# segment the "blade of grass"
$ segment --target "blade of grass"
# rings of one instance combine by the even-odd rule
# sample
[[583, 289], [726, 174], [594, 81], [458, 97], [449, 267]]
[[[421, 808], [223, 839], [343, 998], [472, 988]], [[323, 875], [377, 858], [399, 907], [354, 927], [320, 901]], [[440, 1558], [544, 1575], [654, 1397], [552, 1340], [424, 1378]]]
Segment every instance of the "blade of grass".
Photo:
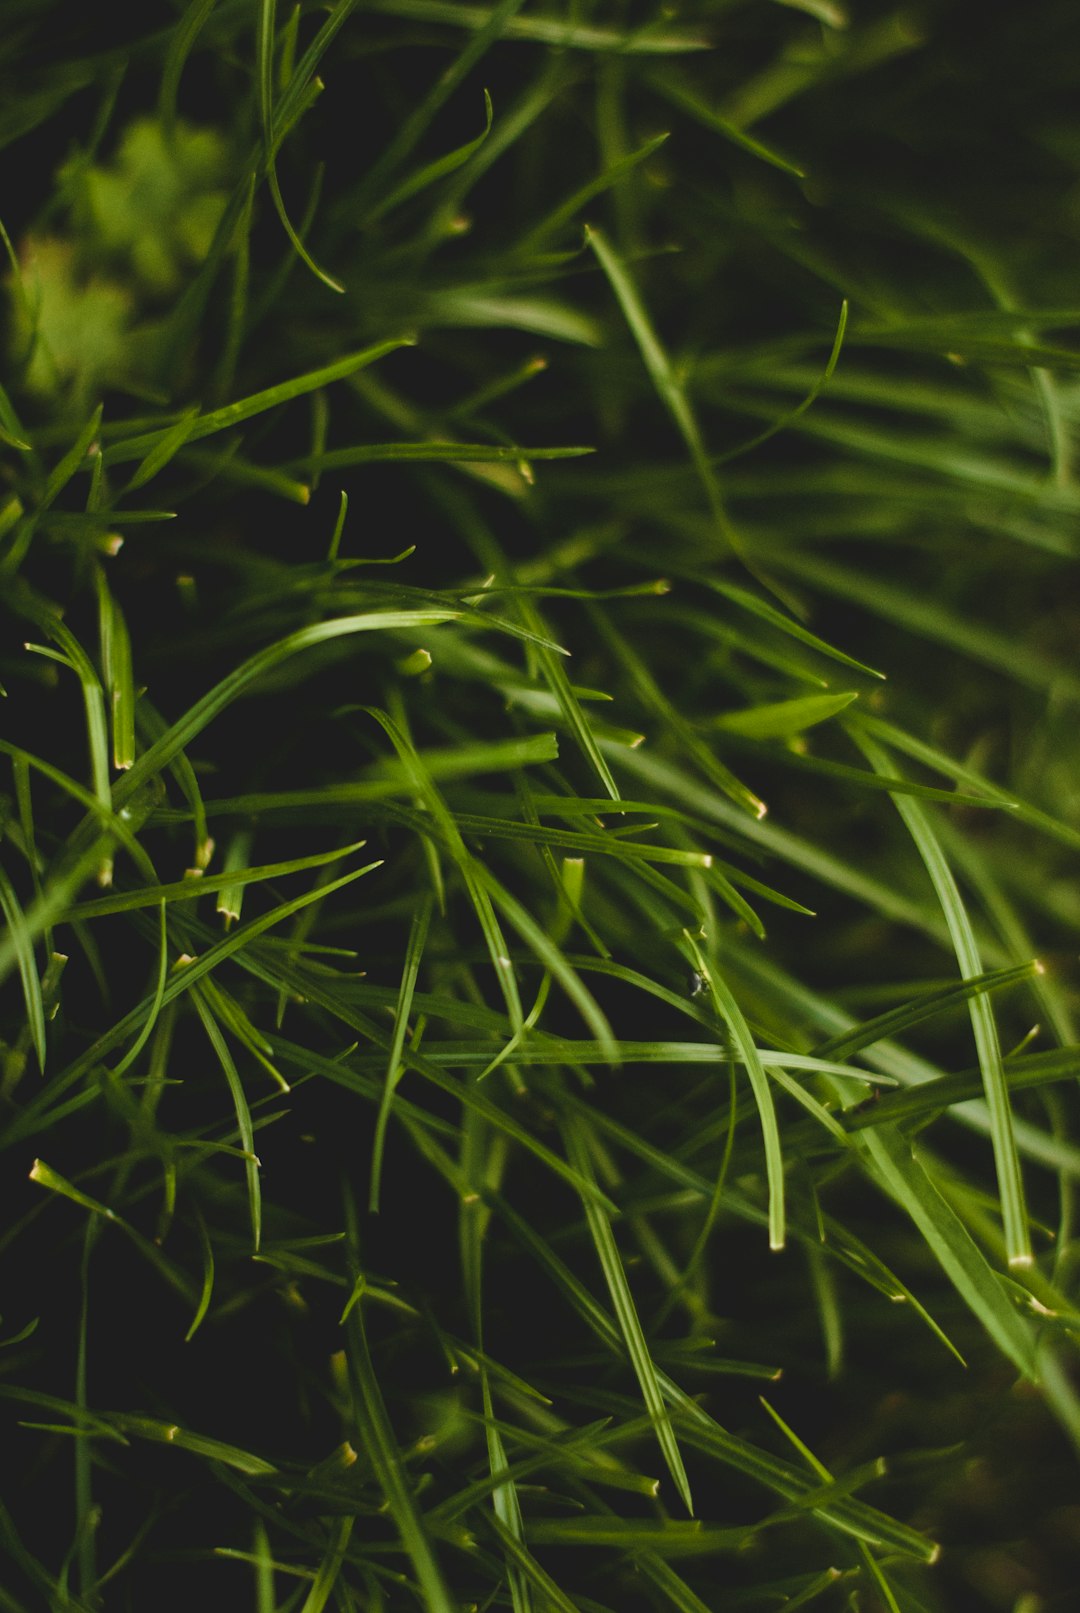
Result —
[[1037, 1379], [1035, 1342], [1030, 1327], [1017, 1313], [993, 1271], [952, 1208], [944, 1200], [900, 1133], [892, 1125], [877, 1125], [859, 1133], [860, 1142], [873, 1173], [918, 1226], [927, 1245], [986, 1331], [1022, 1374], [1033, 1381]]
[[705, 983], [718, 1017], [728, 1026], [734, 1048], [744, 1062], [759, 1115], [763, 1139], [769, 1194], [769, 1243], [772, 1250], [782, 1250], [785, 1240], [784, 1164], [771, 1089], [759, 1051], [741, 1010], [720, 969], [707, 960], [697, 940], [684, 929], [681, 948]]
[[379, 1197], [385, 1137], [396, 1087], [403, 1072], [402, 1056], [417, 978], [427, 939], [433, 904], [431, 896], [425, 896], [414, 914], [406, 949], [395, 1015], [393, 1033], [383, 1092], [376, 1121], [370, 1175], [369, 1212], [378, 1213]]
[[255, 1142], [251, 1114], [240, 1076], [217, 1019], [213, 1012], [205, 992], [197, 984], [192, 988], [191, 999], [224, 1074], [233, 1102], [239, 1134], [245, 1155], [244, 1165], [254, 1253], [258, 1254], [261, 1238], [262, 1210], [260, 1176], [261, 1165], [255, 1154]]
[[41, 983], [33, 948], [33, 936], [14, 888], [4, 871], [0, 868], [0, 906], [8, 931], [10, 948], [18, 967], [30, 1036], [40, 1071], [44, 1075], [46, 1059], [46, 1028]]
[[[368, 1342], [362, 1314], [364, 1299], [350, 1306], [345, 1318], [347, 1363], [352, 1390], [353, 1412], [362, 1437], [363, 1448], [373, 1468], [403, 1546], [413, 1566], [427, 1613], [456, 1613], [414, 1494], [387, 1410]], [[358, 1241], [355, 1208], [348, 1196], [346, 1200], [346, 1234], [354, 1283], [362, 1277], [357, 1262]]]
[[[969, 998], [968, 1005], [988, 1109], [1009, 1265], [1023, 1267], [1033, 1263], [1022, 1174], [1017, 1152], [1011, 1108], [996, 1024], [988, 997], [983, 992]], [[979, 978], [983, 969], [970, 919], [925, 807], [913, 798], [896, 794], [893, 799], [931, 879], [947, 925], [962, 977], [967, 980]], [[890, 772], [889, 760], [879, 745], [864, 734], [855, 740], [876, 772]]]
[[[232, 428], [264, 412], [351, 375], [399, 348], [415, 345], [415, 338], [407, 336], [380, 342], [344, 357], [320, 368], [250, 395], [220, 408], [197, 416], [185, 440], [190, 443]], [[104, 452], [105, 467], [137, 459], [142, 461], [165, 440], [174, 427], [133, 436], [111, 444]]]
[[[622, 1342], [638, 1382], [647, 1411], [653, 1421], [657, 1440], [678, 1493], [689, 1514], [693, 1515], [693, 1503], [685, 1468], [645, 1337], [608, 1216], [594, 1200], [582, 1200], [590, 1233], [613, 1305]], [[582, 1122], [577, 1117], [564, 1120], [562, 1128], [568, 1158], [581, 1176], [595, 1183], [595, 1174]]]

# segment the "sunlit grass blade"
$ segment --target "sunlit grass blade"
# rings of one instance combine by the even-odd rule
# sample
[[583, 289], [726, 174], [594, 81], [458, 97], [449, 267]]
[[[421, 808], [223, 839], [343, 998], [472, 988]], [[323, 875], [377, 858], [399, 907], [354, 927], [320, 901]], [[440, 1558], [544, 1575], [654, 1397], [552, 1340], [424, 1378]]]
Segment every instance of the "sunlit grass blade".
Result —
[[757, 740], [768, 739], [788, 739], [803, 732], [808, 728], [827, 721], [846, 709], [858, 697], [856, 691], [828, 695], [799, 697], [789, 700], [748, 707], [744, 709], [719, 714], [711, 720], [709, 726]]

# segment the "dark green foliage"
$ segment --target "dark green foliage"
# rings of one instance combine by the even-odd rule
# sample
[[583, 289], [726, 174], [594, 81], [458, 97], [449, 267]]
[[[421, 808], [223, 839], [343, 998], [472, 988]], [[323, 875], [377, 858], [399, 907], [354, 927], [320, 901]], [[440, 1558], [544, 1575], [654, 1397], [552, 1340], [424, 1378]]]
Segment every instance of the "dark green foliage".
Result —
[[192, 0], [126, 10], [8, 0], [0, 46], [7, 255], [0, 406], [3, 731], [0, 741], [0, 1131], [4, 1181], [0, 1613], [252, 1606], [256, 1613], [860, 1609], [865, 1613], [1065, 1613], [1080, 1565], [1076, 1340], [1078, 714], [1075, 431], [1080, 412], [1078, 24], [1066, 0], [982, 15], [945, 0], [909, 10], [867, 0], [716, 0], [674, 8], [604, 3]]

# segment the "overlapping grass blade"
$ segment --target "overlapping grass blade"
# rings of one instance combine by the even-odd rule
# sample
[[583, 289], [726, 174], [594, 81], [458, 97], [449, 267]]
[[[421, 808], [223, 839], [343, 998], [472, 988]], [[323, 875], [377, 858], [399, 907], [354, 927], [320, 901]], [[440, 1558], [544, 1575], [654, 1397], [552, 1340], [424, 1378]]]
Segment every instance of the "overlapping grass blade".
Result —
[[[638, 1382], [646, 1408], [653, 1421], [657, 1440], [680, 1498], [691, 1516], [694, 1510], [688, 1479], [660, 1386], [608, 1216], [593, 1200], [583, 1201], [589, 1229], [614, 1308], [621, 1339]], [[581, 1121], [575, 1118], [564, 1121], [563, 1131], [568, 1157], [578, 1172], [588, 1180], [594, 1176], [587, 1139]]]
[[[1032, 1256], [1022, 1176], [1017, 1152], [1011, 1108], [996, 1024], [987, 995], [980, 993], [970, 997], [968, 1004], [989, 1113], [1009, 1264], [1019, 1266], [1031, 1265]], [[942, 909], [962, 976], [970, 981], [982, 973], [978, 945], [954, 877], [924, 808], [914, 799], [897, 795], [894, 799], [929, 874]], [[863, 735], [857, 742], [877, 772], [889, 771], [888, 759], [876, 742]]]

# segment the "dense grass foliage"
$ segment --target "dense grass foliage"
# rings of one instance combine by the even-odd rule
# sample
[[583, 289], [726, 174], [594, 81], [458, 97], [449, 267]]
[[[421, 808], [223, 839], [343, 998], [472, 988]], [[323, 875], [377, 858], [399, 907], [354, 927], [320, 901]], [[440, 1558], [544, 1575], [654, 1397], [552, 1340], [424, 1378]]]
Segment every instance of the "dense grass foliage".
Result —
[[0, 46], [5, 246], [0, 512], [0, 791], [3, 1494], [0, 1611], [252, 1608], [255, 1612], [770, 1613], [1046, 1613], [1073, 1608], [1080, 1557], [1076, 1032], [1080, 776], [1076, 481], [1080, 25], [1070, 0], [996, 10], [945, 0], [688, 0], [683, 6], [591, 0], [161, 0], [137, 9], [7, 0]]

